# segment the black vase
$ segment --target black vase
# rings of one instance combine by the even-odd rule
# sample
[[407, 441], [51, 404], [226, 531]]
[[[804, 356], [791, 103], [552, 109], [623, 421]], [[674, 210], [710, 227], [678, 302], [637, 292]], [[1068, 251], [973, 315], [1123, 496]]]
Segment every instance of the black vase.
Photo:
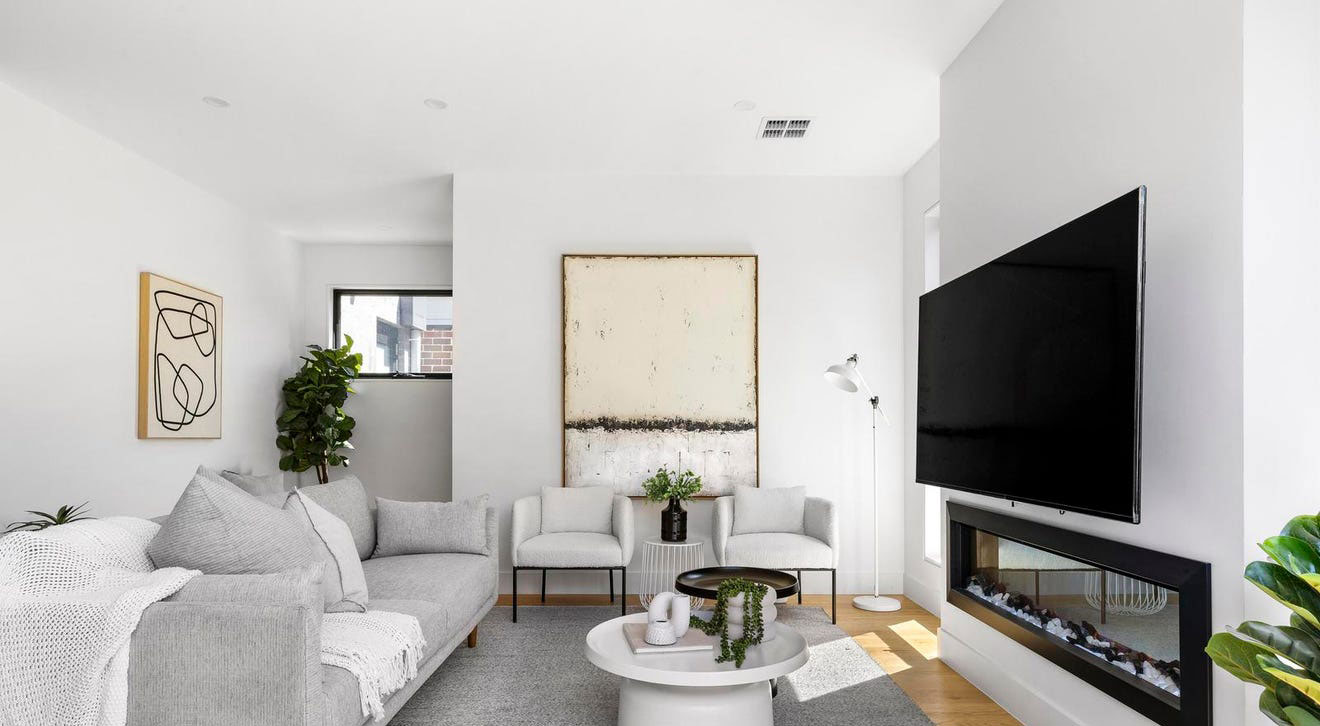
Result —
[[686, 540], [687, 528], [687, 512], [682, 508], [680, 500], [676, 498], [670, 498], [668, 505], [661, 513], [661, 537], [663, 541], [672, 542], [682, 542]]

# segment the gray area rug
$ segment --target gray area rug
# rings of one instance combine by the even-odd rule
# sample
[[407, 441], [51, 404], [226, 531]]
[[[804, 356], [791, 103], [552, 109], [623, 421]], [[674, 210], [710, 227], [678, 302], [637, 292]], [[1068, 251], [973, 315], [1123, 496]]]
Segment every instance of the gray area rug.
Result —
[[[521, 608], [519, 624], [512, 624], [510, 607], [495, 607], [481, 624], [477, 649], [460, 646], [390, 723], [394, 726], [436, 726], [443, 723], [471, 726], [608, 726], [617, 723], [618, 677], [598, 670], [587, 661], [584, 651], [585, 636], [592, 627], [619, 614], [614, 606], [537, 607]], [[873, 726], [927, 726], [931, 722], [860, 646], [830, 622], [824, 610], [815, 607], [780, 606], [779, 621], [801, 632], [812, 648], [808, 665], [779, 681], [779, 694], [774, 700], [775, 723], [779, 726], [816, 726], [851, 723]]]

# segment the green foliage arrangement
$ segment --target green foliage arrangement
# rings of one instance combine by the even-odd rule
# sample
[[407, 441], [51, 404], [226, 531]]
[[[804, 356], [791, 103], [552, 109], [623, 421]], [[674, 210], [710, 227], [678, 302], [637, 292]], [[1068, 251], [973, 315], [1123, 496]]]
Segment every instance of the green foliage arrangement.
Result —
[[37, 519], [10, 523], [3, 534], [19, 531], [36, 531], [81, 520], [92, 519], [92, 517], [86, 515], [87, 502], [76, 506], [63, 505], [53, 514], [28, 509], [27, 514], [35, 515]]
[[1272, 561], [1254, 561], [1246, 567], [1243, 577], [1292, 611], [1289, 625], [1273, 625], [1257, 621], [1247, 621], [1237, 627], [1211, 637], [1205, 650], [1216, 665], [1243, 681], [1263, 686], [1258, 705], [1261, 712], [1279, 726], [1320, 726], [1320, 516], [1302, 515], [1290, 520], [1279, 535], [1267, 539], [1259, 545]]
[[[733, 660], [736, 668], [741, 668], [745, 660], [747, 647], [763, 642], [764, 630], [762, 602], [768, 587], [742, 578], [732, 578], [722, 582], [718, 588], [713, 617], [708, 621], [693, 615], [690, 619], [690, 626], [707, 634], [720, 636], [720, 653], [715, 662], [721, 663]], [[728, 630], [728, 600], [743, 594], [744, 619], [742, 636], [735, 640], [730, 640]]]
[[337, 348], [323, 348], [318, 345], [308, 345], [309, 353], [300, 357], [304, 362], [299, 371], [284, 381], [282, 392], [285, 409], [276, 420], [279, 433], [276, 443], [282, 454], [279, 464], [280, 470], [300, 472], [315, 468], [319, 482], [328, 483], [328, 466], [349, 465], [349, 459], [340, 451], [354, 448], [349, 441], [356, 422], [342, 408], [349, 394], [355, 393], [351, 386], [362, 365], [362, 354], [351, 352], [353, 341], [347, 334], [345, 346]]
[[657, 470], [656, 474], [643, 482], [643, 490], [648, 501], [659, 502], [670, 500], [688, 501], [700, 491], [702, 485], [701, 478], [689, 470], [681, 474], [668, 471], [664, 466]]

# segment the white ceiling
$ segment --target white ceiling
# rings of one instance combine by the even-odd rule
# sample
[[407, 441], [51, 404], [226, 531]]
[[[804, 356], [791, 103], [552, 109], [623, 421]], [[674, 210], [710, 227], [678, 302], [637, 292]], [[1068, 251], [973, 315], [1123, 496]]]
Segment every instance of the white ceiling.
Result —
[[[0, 4], [0, 79], [184, 177], [244, 207], [295, 238], [311, 241], [446, 241], [451, 238], [450, 175], [468, 171], [900, 175], [938, 139], [938, 76], [996, 9], [1001, 0], [668, 0], [645, 3], [621, 0], [6, 0]], [[774, 141], [754, 138], [761, 116], [792, 114], [814, 118], [808, 139]], [[200, 102], [203, 96], [220, 96], [233, 104], [220, 110]], [[450, 107], [439, 112], [423, 105], [424, 98], [442, 98]], [[756, 102], [755, 111], [733, 110], [741, 98]]]

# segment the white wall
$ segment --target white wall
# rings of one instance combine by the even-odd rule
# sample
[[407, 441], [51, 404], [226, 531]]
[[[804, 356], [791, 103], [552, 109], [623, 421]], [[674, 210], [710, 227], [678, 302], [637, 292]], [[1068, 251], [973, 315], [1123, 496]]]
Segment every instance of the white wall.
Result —
[[[918, 316], [918, 299], [925, 289], [925, 260], [926, 214], [940, 199], [940, 150], [936, 144], [903, 177], [903, 352], [905, 418], [903, 426], [904, 476], [904, 593], [927, 610], [936, 613], [940, 611], [945, 591], [943, 568], [926, 559], [924, 538], [926, 521], [925, 512], [926, 486], [915, 483], [916, 379]], [[940, 511], [941, 531], [945, 515]]]
[[[1236, 0], [1148, 2], [1060, 3], [1049, 0], [1008, 0], [943, 75], [941, 102], [941, 279], [950, 279], [1143, 183], [1149, 186], [1144, 374], [1142, 521], [1138, 526], [1018, 505], [1016, 515], [1213, 563], [1213, 624], [1237, 623], [1243, 610], [1243, 486], [1242, 3]], [[1146, 724], [1145, 719], [946, 603], [941, 634], [943, 658], [1028, 724]], [[1244, 691], [1231, 676], [1215, 674], [1215, 723], [1241, 723]], [[1007, 505], [986, 498], [950, 494], [980, 506], [1007, 510]]]
[[[276, 471], [275, 428], [280, 383], [293, 367], [291, 344], [297, 325], [297, 248], [237, 209], [0, 83], [0, 241], [4, 250], [0, 305], [6, 349], [0, 360], [0, 456], [5, 463], [0, 525], [16, 519], [27, 509], [50, 510], [62, 504], [88, 501], [94, 515], [127, 514], [152, 516], [168, 512], [198, 465]], [[223, 439], [205, 441], [141, 440], [136, 439], [138, 272], [158, 272], [224, 296]]]
[[[843, 394], [822, 381], [823, 368], [853, 352], [860, 353], [867, 376], [894, 421], [903, 421], [901, 341], [900, 184], [893, 178], [507, 175], [460, 174], [455, 179], [454, 272], [463, 288], [454, 305], [459, 342], [454, 385], [454, 498], [490, 493], [507, 537], [512, 501], [561, 482], [561, 255], [565, 253], [755, 253], [759, 255], [760, 395], [761, 484], [768, 487], [806, 484], [814, 493], [834, 498], [843, 508], [840, 592], [868, 591], [872, 561], [869, 411], [863, 398]], [[882, 429], [880, 437], [884, 592], [898, 592], [901, 586], [902, 555], [901, 432], [897, 425]], [[570, 592], [603, 591], [605, 578], [561, 573], [550, 578], [551, 589]], [[698, 501], [691, 508], [689, 535], [709, 540], [711, 503]], [[640, 539], [658, 534], [658, 506], [637, 502], [635, 507]], [[828, 575], [807, 573], [805, 585], [811, 591], [828, 592]], [[508, 552], [500, 552], [508, 591]]]
[[[1315, 486], [1320, 470], [1320, 422], [1315, 413], [1320, 410], [1320, 299], [1315, 283], [1320, 274], [1320, 248], [1314, 219], [1320, 206], [1320, 5], [1310, 0], [1248, 0], [1245, 10], [1244, 188], [1245, 480], [1245, 554], [1249, 560], [1263, 557], [1256, 543], [1277, 532], [1292, 515], [1320, 511], [1320, 487]], [[1288, 611], [1252, 587], [1247, 587], [1247, 616], [1280, 622]]]
[[[447, 501], [451, 498], [452, 382], [448, 380], [363, 380], [357, 381], [345, 409], [356, 421], [349, 469], [361, 479], [372, 495], [405, 501], [434, 500]], [[330, 344], [333, 288], [409, 287], [448, 289], [452, 287], [452, 247], [445, 245], [335, 244], [303, 244], [302, 251], [301, 285], [303, 326], [298, 344]], [[302, 476], [304, 483], [314, 483], [315, 475], [309, 471]], [[331, 471], [331, 479], [338, 478], [338, 472]], [[456, 340], [464, 335], [456, 328]]]

